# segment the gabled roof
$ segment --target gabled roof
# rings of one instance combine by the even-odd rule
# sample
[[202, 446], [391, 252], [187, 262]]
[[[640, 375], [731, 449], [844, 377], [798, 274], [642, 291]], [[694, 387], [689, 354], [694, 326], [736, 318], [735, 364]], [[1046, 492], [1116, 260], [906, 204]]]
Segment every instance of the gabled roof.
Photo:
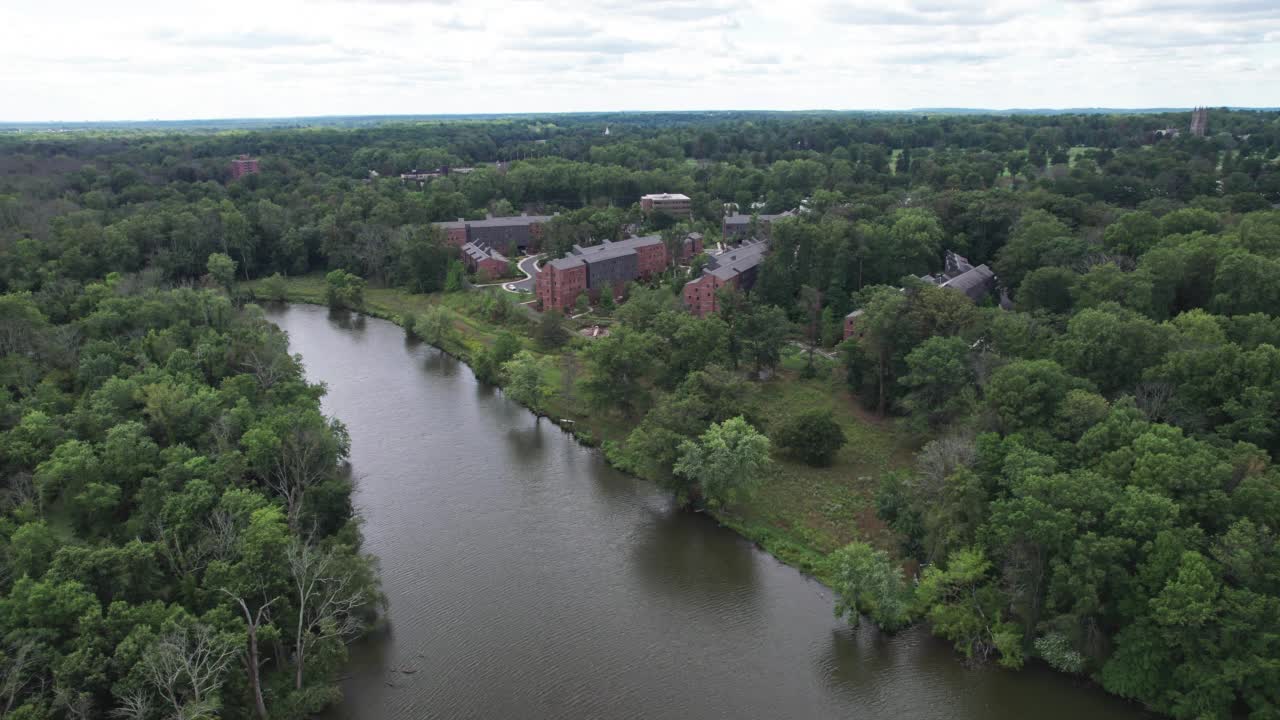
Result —
[[938, 286], [958, 290], [964, 293], [975, 302], [980, 300], [995, 287], [995, 274], [985, 264], [974, 268], [942, 283]]
[[704, 272], [713, 275], [721, 280], [727, 280], [759, 264], [768, 250], [768, 245], [764, 242], [745, 243], [739, 247], [714, 256]]

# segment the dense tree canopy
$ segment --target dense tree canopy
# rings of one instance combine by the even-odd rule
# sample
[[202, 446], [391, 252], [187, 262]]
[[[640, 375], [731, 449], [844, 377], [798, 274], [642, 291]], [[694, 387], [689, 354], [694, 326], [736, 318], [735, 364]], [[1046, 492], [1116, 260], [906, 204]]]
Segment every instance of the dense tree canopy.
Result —
[[[585, 344], [557, 312], [530, 318], [510, 301], [485, 293], [464, 310], [505, 331], [471, 354], [478, 374], [531, 407], [554, 406], [548, 376], [581, 395], [595, 418], [624, 427], [625, 441], [604, 445], [612, 462], [658, 482], [688, 502], [724, 513], [770, 479], [774, 460], [831, 458], [841, 439], [821, 414], [778, 417], [759, 398], [793, 342], [834, 346], [855, 309], [856, 333], [840, 347], [850, 391], [921, 444], [914, 471], [885, 474], [875, 505], [900, 542], [855, 543], [828, 558], [842, 615], [864, 613], [888, 628], [922, 617], [964, 655], [1017, 667], [1033, 656], [1175, 717], [1268, 716], [1278, 704], [1280, 454], [1280, 124], [1274, 112], [1212, 110], [1208, 137], [1158, 132], [1186, 123], [1185, 113], [1122, 115], [613, 114], [202, 133], [17, 133], [0, 136], [0, 713], [26, 718], [98, 715], [304, 717], [329, 701], [344, 641], [370, 621], [379, 596], [351, 519], [343, 426], [324, 416], [283, 340], [246, 304], [250, 279], [257, 297], [283, 299], [285, 277], [314, 274], [331, 306], [360, 310], [370, 288], [453, 294], [467, 285], [459, 255], [432, 222], [527, 212], [557, 214], [529, 250], [550, 255], [631, 232], [700, 233], [715, 253], [724, 211], [793, 214], [770, 225], [770, 252], [752, 280], [717, 297], [718, 311], [700, 319], [679, 308], [679, 288], [694, 275], [676, 265], [596, 310], [608, 333]], [[946, 250], [993, 268], [1000, 291], [974, 301], [926, 276], [943, 269]], [[411, 334], [445, 347], [462, 344], [458, 309], [439, 303], [405, 321]], [[660, 190], [690, 195], [691, 218], [643, 216], [637, 198]], [[231, 180], [227, 161], [240, 152], [261, 157], [262, 173]], [[398, 178], [413, 169], [452, 168], [429, 182]], [[913, 584], [897, 570], [922, 566]]]

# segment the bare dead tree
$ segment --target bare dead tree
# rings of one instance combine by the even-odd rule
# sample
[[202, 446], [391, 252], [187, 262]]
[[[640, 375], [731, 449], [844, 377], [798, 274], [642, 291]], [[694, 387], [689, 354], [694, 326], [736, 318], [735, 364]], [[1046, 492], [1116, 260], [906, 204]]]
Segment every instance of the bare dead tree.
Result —
[[262, 389], [269, 389], [282, 380], [290, 376], [294, 370], [294, 362], [287, 349], [287, 338], [283, 333], [271, 332], [266, 337], [261, 346], [248, 349], [240, 364], [253, 375]]
[[970, 467], [976, 461], [976, 446], [972, 438], [962, 435], [949, 435], [927, 443], [917, 456], [918, 472], [914, 483], [916, 491], [922, 500], [927, 502], [940, 498], [947, 478], [963, 467]]
[[266, 720], [268, 716], [262, 691], [260, 676], [261, 663], [258, 642], [258, 631], [263, 624], [270, 622], [269, 608], [280, 598], [272, 598], [259, 606], [256, 612], [252, 612], [244, 598], [223, 589], [222, 591], [232, 598], [240, 608], [245, 618], [247, 627], [247, 646], [244, 661], [254, 699], [257, 716], [261, 720]]
[[1169, 419], [1168, 412], [1169, 406], [1174, 396], [1174, 387], [1171, 383], [1156, 381], [1138, 383], [1135, 389], [1135, 404], [1151, 422], [1163, 422]]
[[3, 702], [0, 717], [7, 716], [23, 690], [37, 678], [38, 673], [32, 672], [40, 668], [40, 660], [35, 640], [28, 640], [11, 648], [6, 662], [0, 665], [0, 698]]
[[0, 489], [0, 508], [7, 509], [20, 506], [30, 501], [39, 512], [43, 509], [40, 495], [35, 486], [32, 473], [20, 472], [9, 477], [6, 488]]
[[321, 641], [336, 638], [346, 643], [363, 629], [363, 624], [356, 612], [374, 599], [358, 568], [332, 548], [321, 549], [300, 541], [295, 541], [289, 551], [288, 560], [296, 594], [295, 600], [298, 614], [295, 636], [295, 689], [302, 689], [306, 654], [309, 648]]
[[[291, 424], [280, 436], [280, 445], [264, 478], [268, 486], [285, 501], [288, 521], [291, 529], [296, 531], [306, 491], [327, 479], [334, 470], [335, 460], [345, 456], [346, 434], [341, 425], [335, 422], [310, 424], [306, 419], [294, 417]], [[337, 449], [332, 445], [337, 437]]]
[[186, 720], [216, 715], [218, 707], [216, 695], [228, 667], [238, 653], [236, 646], [203, 623], [196, 623], [170, 632], [158, 640], [143, 657], [142, 664], [144, 675], [166, 705], [173, 708], [173, 717]]
[[117, 696], [117, 707], [110, 712], [110, 716], [122, 720], [145, 720], [152, 716], [153, 708], [150, 696], [143, 692], [136, 691], [124, 696]]
[[55, 691], [54, 705], [63, 709], [66, 717], [72, 720], [90, 720], [96, 716], [94, 710], [92, 696], [88, 693], [63, 688]]

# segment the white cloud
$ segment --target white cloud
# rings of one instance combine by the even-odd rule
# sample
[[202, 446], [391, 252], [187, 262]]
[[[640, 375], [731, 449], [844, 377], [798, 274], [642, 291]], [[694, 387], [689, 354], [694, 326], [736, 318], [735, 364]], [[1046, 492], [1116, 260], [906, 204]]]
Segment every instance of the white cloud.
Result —
[[639, 109], [811, 108], [888, 109], [936, 106], [1014, 107], [1275, 105], [1280, 94], [1280, 2], [1273, 0], [1056, 0], [647, 0], [222, 0], [219, 4], [144, 0], [33, 2], [5, 3], [7, 37], [1, 47], [0, 120], [222, 117], [455, 112], [534, 112]]

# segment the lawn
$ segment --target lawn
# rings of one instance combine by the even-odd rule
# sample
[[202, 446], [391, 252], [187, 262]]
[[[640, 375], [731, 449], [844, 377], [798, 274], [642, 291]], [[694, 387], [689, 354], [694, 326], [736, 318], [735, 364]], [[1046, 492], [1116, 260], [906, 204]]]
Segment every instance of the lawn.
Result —
[[830, 468], [816, 468], [776, 454], [773, 475], [751, 502], [738, 506], [724, 518], [727, 523], [765, 547], [776, 556], [811, 573], [822, 575], [821, 557], [855, 539], [863, 539], [892, 551], [895, 539], [874, 513], [873, 495], [881, 477], [888, 470], [909, 466], [913, 449], [893, 421], [881, 421], [863, 409], [847, 389], [833, 362], [818, 358], [819, 376], [803, 380], [798, 371], [785, 369], [759, 386], [756, 401], [765, 418], [783, 418], [813, 408], [829, 408], [848, 439]]

